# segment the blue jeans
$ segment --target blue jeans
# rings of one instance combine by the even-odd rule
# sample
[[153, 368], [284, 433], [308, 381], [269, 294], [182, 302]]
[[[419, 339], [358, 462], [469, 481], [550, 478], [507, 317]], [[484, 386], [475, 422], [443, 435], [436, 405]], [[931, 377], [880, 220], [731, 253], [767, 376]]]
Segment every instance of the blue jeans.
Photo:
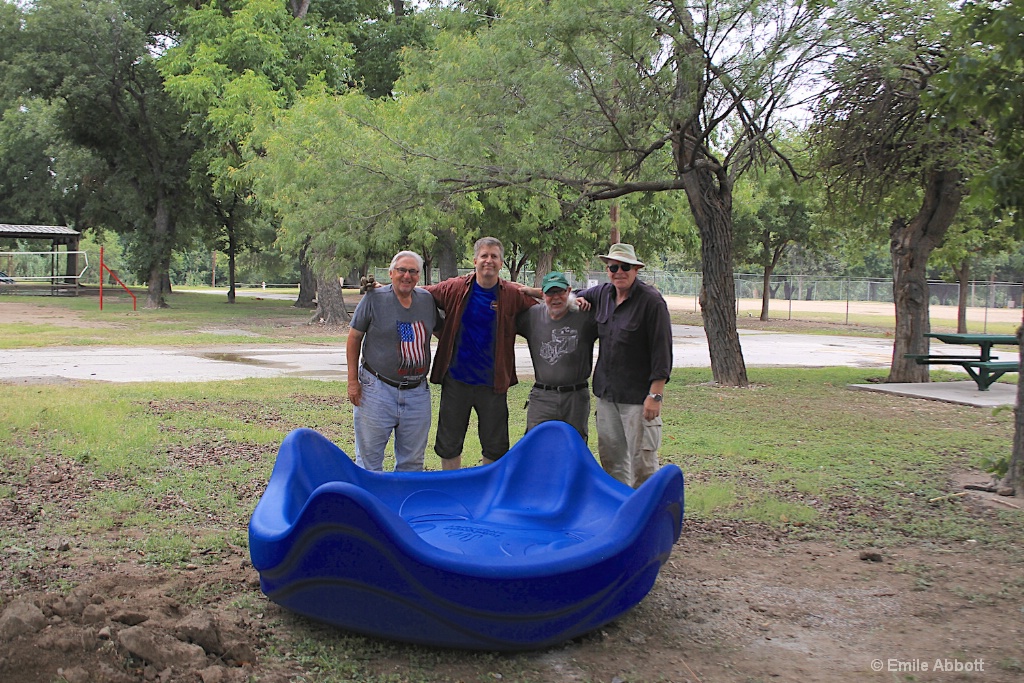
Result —
[[387, 384], [368, 373], [360, 366], [358, 379], [361, 385], [361, 405], [354, 408], [356, 464], [368, 470], [382, 471], [386, 445], [394, 432], [395, 471], [422, 471], [424, 458], [431, 422], [431, 397], [429, 384], [425, 379], [419, 386], [409, 389], [398, 389]]

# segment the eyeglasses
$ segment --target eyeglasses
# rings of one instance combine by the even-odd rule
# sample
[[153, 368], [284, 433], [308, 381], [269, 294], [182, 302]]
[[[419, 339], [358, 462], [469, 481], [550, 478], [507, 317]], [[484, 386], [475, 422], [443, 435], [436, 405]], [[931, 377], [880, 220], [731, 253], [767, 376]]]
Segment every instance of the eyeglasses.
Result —
[[568, 290], [560, 288], [552, 288], [544, 292], [545, 295], [553, 297], [565, 295]]
[[416, 276], [420, 273], [419, 269], [411, 268], [397, 267], [393, 269], [398, 273], [402, 275], [409, 275]]
[[607, 267], [608, 271], [612, 273], [617, 273], [621, 267], [622, 272], [628, 272], [632, 270], [633, 264], [623, 263], [621, 264], [609, 264]]

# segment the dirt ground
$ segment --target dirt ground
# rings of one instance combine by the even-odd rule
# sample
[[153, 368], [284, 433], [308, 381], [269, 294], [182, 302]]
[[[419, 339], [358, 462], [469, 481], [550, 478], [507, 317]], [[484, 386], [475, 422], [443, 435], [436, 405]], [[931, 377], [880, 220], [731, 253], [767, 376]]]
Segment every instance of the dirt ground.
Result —
[[[1017, 682], [1024, 673], [1021, 555], [995, 551], [976, 542], [943, 547], [917, 545], [896, 549], [850, 548], [799, 539], [799, 531], [775, 531], [751, 525], [713, 526], [688, 520], [671, 558], [647, 598], [626, 616], [566, 645], [517, 656], [446, 652], [370, 640], [354, 677], [329, 680], [363, 680], [371, 674], [393, 676], [379, 680], [587, 682], [705, 682], [962, 681]], [[183, 570], [154, 569], [137, 556], [96, 557], [73, 539], [35, 539], [35, 555], [26, 563], [18, 556], [29, 549], [2, 548], [8, 560], [0, 564], [0, 681], [12, 683], [81, 683], [295, 681], [318, 681], [311, 665], [288, 654], [292, 643], [314, 639], [330, 647], [342, 634], [285, 612], [261, 596], [257, 577], [243, 548], [228, 548], [218, 556], [198, 557]], [[32, 469], [14, 497], [0, 502], [0, 525], [34, 525], [30, 513], [39, 497], [61, 498], [72, 515], [77, 497], [98, 484], [72, 463], [51, 461]], [[27, 603], [39, 608], [35, 626], [13, 623], [8, 614]], [[992, 514], [995, 504], [978, 496], [970, 502], [981, 516]]]
[[[687, 520], [678, 544], [648, 597], [630, 613], [600, 630], [561, 646], [519, 655], [444, 652], [368, 639], [361, 646], [366, 655], [346, 671], [317, 671], [318, 662], [298, 657], [311, 640], [328, 649], [350, 642], [345, 635], [283, 611], [264, 598], [245, 549], [235, 546], [198, 558], [180, 570], [155, 569], [135, 554], [97, 555], [79, 538], [45, 538], [37, 501], [49, 499], [74, 516], [78, 502], [97, 486], [116, 486], [116, 480], [97, 480], [77, 463], [49, 455], [15, 480], [0, 481], [13, 495], [0, 498], [0, 526], [28, 529], [32, 548], [0, 547], [0, 683], [269, 682], [349, 680], [476, 682], [493, 681], [640, 683], [915, 681], [1019, 682], [1024, 674], [1024, 550], [997, 550], [977, 541], [946, 545], [913, 543], [897, 548], [847, 547], [821, 540], [805, 540], [799, 527], [776, 529], [744, 524], [710, 524]], [[962, 500], [980, 518], [994, 521], [999, 511], [1021, 502], [968, 491]], [[964, 473], [949, 483], [951, 491], [986, 478], [978, 473]], [[198, 467], [212, 453], [192, 453]], [[14, 310], [5, 306], [0, 312], [7, 321]], [[253, 505], [262, 491], [251, 491]], [[16, 315], [32, 317], [27, 307]]]

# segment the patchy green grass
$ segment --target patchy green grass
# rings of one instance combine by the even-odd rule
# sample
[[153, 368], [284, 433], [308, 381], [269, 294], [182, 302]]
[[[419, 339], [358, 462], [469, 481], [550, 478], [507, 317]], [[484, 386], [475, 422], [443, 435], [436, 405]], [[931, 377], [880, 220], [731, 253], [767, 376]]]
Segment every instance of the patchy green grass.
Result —
[[307, 324], [312, 311], [293, 307], [293, 299], [271, 299], [238, 295], [234, 304], [227, 304], [226, 295], [177, 292], [167, 296], [168, 309], [144, 309], [145, 292], [138, 292], [139, 308], [133, 312], [131, 300], [125, 295], [104, 296], [104, 310], [99, 310], [99, 298], [91, 294], [73, 297], [18, 296], [2, 298], [0, 302], [34, 309], [36, 314], [30, 322], [5, 322], [0, 348], [63, 346], [128, 345], [193, 346], [248, 343], [338, 343], [339, 335]]
[[893, 544], [909, 538], [940, 542], [1001, 535], [977, 520], [960, 499], [940, 498], [949, 493], [953, 472], [979, 466], [983, 460], [1012, 449], [1013, 417], [1008, 413], [848, 390], [845, 385], [869, 379], [862, 369], [820, 369], [750, 370], [751, 389], [710, 387], [705, 370], [677, 370], [667, 392], [662, 460], [678, 463], [688, 478], [687, 492], [697, 500], [687, 504], [687, 514], [694, 517], [742, 519], [797, 530], [804, 535]]
[[[0, 508], [10, 511], [18, 501], [17, 523], [0, 523], [0, 546], [6, 553], [1, 575], [13, 587], [44, 560], [46, 538], [74, 538], [81, 551], [106, 562], [140, 562], [150, 567], [177, 569], [221, 562], [223, 548], [245, 549], [247, 521], [269, 478], [281, 439], [295, 427], [315, 428], [350, 453], [353, 445], [352, 415], [343, 382], [289, 378], [201, 383], [6, 385], [0, 399]], [[814, 539], [855, 547], [945, 546], [971, 539], [1015, 554], [1024, 513], [1013, 509], [980, 512], [961, 497], [949, 497], [954, 473], [1011, 451], [1014, 414], [850, 390], [846, 386], [879, 377], [879, 369], [749, 369], [750, 389], [713, 387], [709, 369], [676, 369], [665, 393], [662, 461], [680, 465], [686, 477], [686, 519], [727, 528], [767, 529], [767, 535], [785, 539]], [[433, 681], [437, 665], [466, 672], [446, 680], [541, 680], [535, 657], [451, 652], [353, 636], [279, 611], [266, 620], [266, 658], [296, 662], [315, 681]], [[232, 340], [202, 330], [267, 329], [257, 337], [239, 337], [260, 343], [294, 341], [289, 334], [309, 316], [285, 303], [237, 309], [204, 294], [176, 294], [168, 311], [116, 313], [107, 318], [86, 309], [82, 300], [59, 300], [70, 316], [114, 325], [110, 328], [44, 326], [31, 334], [66, 345], [85, 335], [95, 343], [169, 344]], [[975, 605], [1019, 601], [1024, 582], [956, 586], [954, 592]], [[524, 432], [528, 382], [509, 391], [510, 431], [513, 441]], [[945, 581], [939, 569], [922, 563], [897, 567], [911, 579], [914, 590], [926, 591]], [[204, 584], [173, 594], [182, 604], [201, 604], [222, 587]], [[45, 472], [65, 472], [58, 488], [75, 493], [75, 498], [46, 495]], [[463, 463], [473, 465], [481, 458], [476, 427], [471, 424]], [[265, 604], [254, 590], [239, 593], [232, 604], [255, 611]], [[239, 309], [281, 323], [256, 323], [235, 317]], [[1006, 671], [1020, 671], [1020, 661], [1009, 656], [995, 665]], [[428, 449], [426, 468], [439, 471], [441, 461]], [[381, 671], [376, 663], [401, 660], [402, 669]], [[596, 429], [591, 421], [591, 448], [596, 450]], [[936, 370], [934, 378], [961, 376]], [[26, 489], [36, 493], [24, 507]], [[432, 386], [436, 413], [439, 390]]]
[[[1005, 526], [978, 518], [960, 498], [948, 498], [952, 474], [1012, 448], [1013, 414], [850, 390], [845, 385], [867, 381], [867, 370], [833, 369], [751, 370], [752, 388], [715, 388], [706, 369], [677, 370], [666, 391], [662, 460], [680, 465], [687, 479], [687, 517], [695, 519], [758, 523], [805, 537], [889, 545], [912, 539], [939, 543], [973, 538], [993, 543], [1011, 542], [1010, 526], [1021, 514], [1011, 509], [1002, 514]], [[316, 428], [351, 453], [353, 440], [351, 409], [345, 397], [344, 383], [293, 379], [273, 379], [193, 384], [150, 383], [117, 385], [82, 383], [62, 386], [58, 393], [48, 386], [6, 386], [0, 404], [6, 419], [0, 426], [0, 491], [9, 496], [22, 483], [33, 462], [71, 463], [94, 484], [74, 519], [59, 515], [59, 502], [39, 501], [39, 519], [54, 536], [131, 529], [148, 545], [126, 542], [152, 562], [177, 565], [213, 543], [245, 544], [244, 528], [269, 476], [280, 440], [294, 427]], [[512, 439], [524, 432], [526, 383], [509, 392]], [[470, 427], [464, 463], [476, 464], [481, 456], [475, 427]], [[428, 448], [426, 468], [439, 471], [440, 461]]]

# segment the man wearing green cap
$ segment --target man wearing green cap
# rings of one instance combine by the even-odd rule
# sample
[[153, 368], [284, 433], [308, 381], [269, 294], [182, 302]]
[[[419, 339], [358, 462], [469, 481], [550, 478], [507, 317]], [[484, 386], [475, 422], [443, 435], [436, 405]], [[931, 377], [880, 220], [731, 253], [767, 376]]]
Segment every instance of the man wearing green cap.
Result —
[[638, 260], [632, 244], [612, 244], [608, 254], [598, 257], [605, 262], [609, 281], [579, 292], [578, 296], [592, 304], [598, 328], [600, 350], [593, 381], [594, 394], [598, 399], [597, 413], [598, 449], [602, 465], [608, 473], [629, 486], [638, 487], [657, 470], [662, 424], [660, 416], [664, 386], [669, 379], [672, 365], [672, 331], [667, 305], [660, 292], [640, 280], [637, 273], [645, 264]]
[[590, 394], [588, 381], [593, 365], [593, 348], [597, 335], [597, 327], [592, 312], [579, 311], [567, 277], [561, 272], [553, 271], [544, 276], [541, 286], [544, 306], [535, 306], [519, 314], [517, 321], [518, 333], [528, 340], [535, 377], [535, 382], [529, 396], [527, 412], [527, 431], [544, 421], [557, 420], [564, 421], [575, 428], [584, 440], [588, 440], [588, 426], [590, 410]]

